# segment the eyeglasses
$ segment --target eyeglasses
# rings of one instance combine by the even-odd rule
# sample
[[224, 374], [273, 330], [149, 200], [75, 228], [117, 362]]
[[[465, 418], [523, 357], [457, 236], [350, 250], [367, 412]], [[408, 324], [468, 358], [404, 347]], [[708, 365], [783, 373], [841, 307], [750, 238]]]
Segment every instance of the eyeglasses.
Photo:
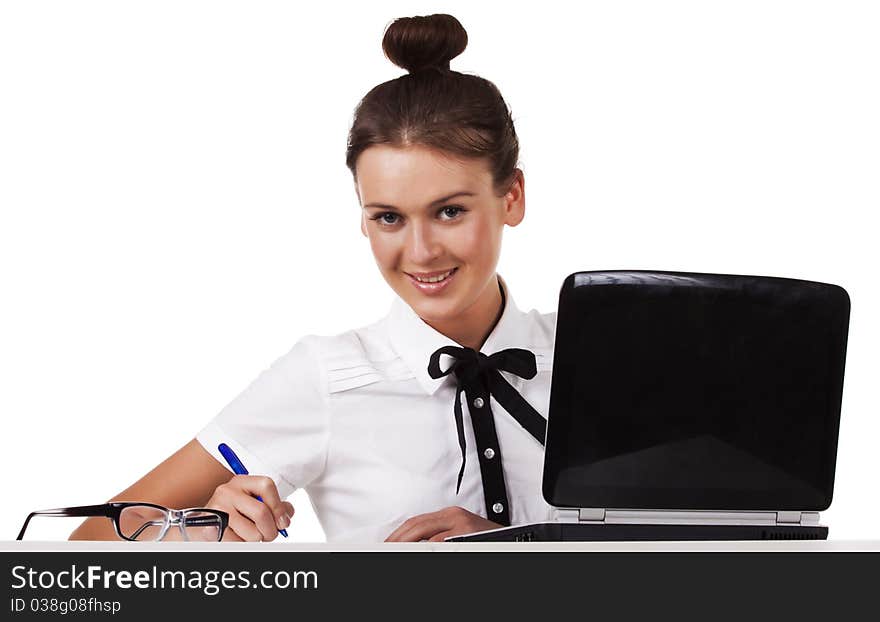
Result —
[[112, 520], [117, 534], [120, 538], [131, 541], [159, 541], [165, 539], [180, 539], [184, 541], [220, 541], [227, 526], [229, 517], [225, 511], [204, 508], [170, 509], [152, 503], [112, 502], [107, 504], [59, 508], [33, 512], [29, 514], [16, 540], [22, 540], [30, 520], [35, 516], [78, 517], [104, 516]]

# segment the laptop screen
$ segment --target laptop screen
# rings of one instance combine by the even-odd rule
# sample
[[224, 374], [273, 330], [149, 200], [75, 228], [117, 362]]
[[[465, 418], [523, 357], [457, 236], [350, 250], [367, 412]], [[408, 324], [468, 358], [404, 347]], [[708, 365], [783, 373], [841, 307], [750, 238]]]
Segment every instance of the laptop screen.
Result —
[[842, 287], [780, 278], [641, 271], [578, 272], [567, 278], [560, 293], [543, 480], [544, 498], [554, 506], [640, 509], [823, 510], [830, 505], [833, 487], [850, 301]]

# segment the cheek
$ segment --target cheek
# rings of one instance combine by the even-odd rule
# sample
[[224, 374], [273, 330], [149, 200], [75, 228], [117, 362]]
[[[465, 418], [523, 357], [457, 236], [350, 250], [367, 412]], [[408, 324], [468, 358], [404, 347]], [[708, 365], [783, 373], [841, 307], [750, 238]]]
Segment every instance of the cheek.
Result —
[[468, 260], [472, 263], [482, 263], [491, 262], [497, 252], [497, 247], [499, 243], [499, 234], [496, 227], [487, 220], [474, 220], [466, 227], [456, 228], [449, 238], [448, 247], [453, 254], [462, 259]]
[[392, 268], [396, 265], [399, 252], [397, 245], [394, 241], [391, 236], [373, 233], [369, 237], [370, 246], [375, 259], [381, 269], [387, 269]]

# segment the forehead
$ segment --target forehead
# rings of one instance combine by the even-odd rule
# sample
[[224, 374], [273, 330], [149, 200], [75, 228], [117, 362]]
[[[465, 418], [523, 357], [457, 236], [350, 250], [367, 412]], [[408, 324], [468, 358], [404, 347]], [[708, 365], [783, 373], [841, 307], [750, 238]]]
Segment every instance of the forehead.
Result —
[[418, 208], [440, 197], [459, 191], [469, 191], [479, 195], [491, 191], [491, 176], [487, 160], [483, 158], [465, 159], [449, 155], [442, 152], [421, 146], [393, 147], [385, 145], [375, 145], [365, 150], [358, 159], [356, 167], [358, 193], [362, 204], [381, 203], [403, 208], [409, 207]]

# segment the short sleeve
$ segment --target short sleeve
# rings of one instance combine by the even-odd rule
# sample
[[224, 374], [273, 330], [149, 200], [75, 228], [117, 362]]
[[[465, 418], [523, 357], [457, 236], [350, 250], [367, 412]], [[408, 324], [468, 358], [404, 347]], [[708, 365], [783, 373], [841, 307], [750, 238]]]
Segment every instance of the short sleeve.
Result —
[[321, 474], [325, 465], [329, 437], [327, 403], [323, 370], [308, 337], [299, 341], [289, 352], [278, 359], [199, 431], [196, 438], [212, 456], [229, 468], [218, 449], [219, 443], [225, 443], [233, 449], [251, 474], [269, 476], [274, 480], [282, 499], [288, 497], [295, 489], [307, 486]]

